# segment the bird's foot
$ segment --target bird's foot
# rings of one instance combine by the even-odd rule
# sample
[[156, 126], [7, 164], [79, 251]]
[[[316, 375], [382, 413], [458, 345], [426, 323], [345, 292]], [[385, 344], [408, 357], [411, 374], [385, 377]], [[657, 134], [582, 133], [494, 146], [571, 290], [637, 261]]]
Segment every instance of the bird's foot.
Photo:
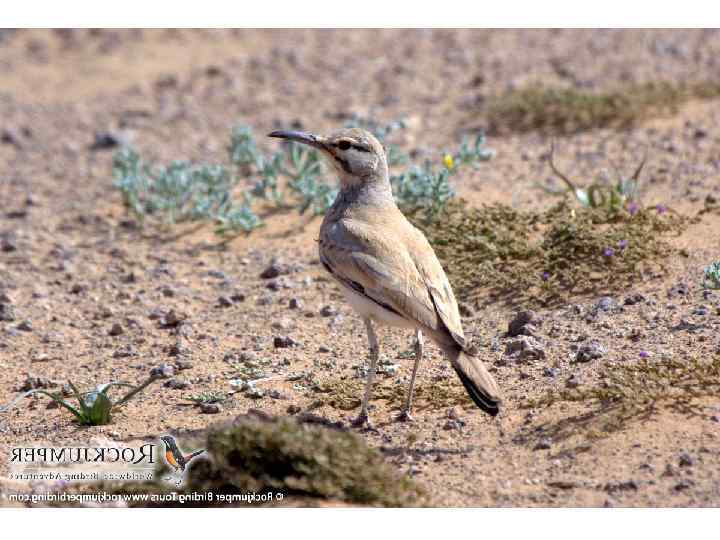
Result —
[[401, 422], [408, 422], [406, 423], [414, 422], [414, 418], [410, 414], [409, 410], [405, 409], [400, 413], [400, 414], [396, 416], [396, 421]]
[[351, 423], [352, 426], [356, 428], [363, 428], [366, 430], [372, 430], [373, 428], [368, 415], [367, 412], [361, 412]]

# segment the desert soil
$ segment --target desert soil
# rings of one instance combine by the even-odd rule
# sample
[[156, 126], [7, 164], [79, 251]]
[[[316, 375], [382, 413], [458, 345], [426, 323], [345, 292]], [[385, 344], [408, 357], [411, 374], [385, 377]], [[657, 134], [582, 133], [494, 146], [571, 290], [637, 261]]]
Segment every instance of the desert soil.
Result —
[[[333, 409], [311, 383], [342, 379], [360, 384], [356, 374], [366, 355], [364, 328], [318, 263], [315, 238], [321, 221], [292, 211], [266, 216], [266, 228], [222, 243], [208, 226], [138, 229], [126, 216], [112, 177], [113, 142], [128, 142], [156, 162], [180, 159], [223, 163], [232, 125], [249, 125], [257, 135], [289, 125], [325, 133], [342, 125], [354, 112], [386, 121], [406, 117], [408, 128], [394, 139], [405, 149], [431, 154], [455, 147], [462, 135], [483, 127], [483, 105], [489, 97], [534, 81], [599, 91], [631, 83], [720, 79], [720, 31], [429, 30], [321, 31], [132, 30], [32, 31], [0, 33], [0, 285], [16, 317], [0, 323], [0, 403], [8, 403], [31, 376], [88, 387], [109, 380], [138, 381], [163, 362], [175, 367], [173, 378], [156, 383], [104, 427], [80, 428], [65, 410], [46, 408], [47, 399], [26, 399], [0, 419], [0, 476], [8, 474], [8, 449], [20, 445], [80, 445], [99, 440], [136, 441], [169, 432], [179, 435], [256, 408], [280, 415], [314, 407], [313, 412], [346, 425], [355, 412]], [[506, 329], [516, 309], [494, 303], [464, 319], [465, 332], [479, 347], [505, 394], [504, 412], [494, 420], [466, 404], [437, 408], [419, 398], [413, 424], [393, 421], [398, 411], [377, 400], [371, 413], [376, 430], [360, 433], [403, 472], [414, 476], [441, 506], [713, 506], [720, 504], [720, 396], [701, 401], [702, 414], [688, 416], [668, 408], [600, 436], [602, 417], [591, 406], [560, 404], [529, 410], [523, 404], [552, 388], [598, 384], [602, 371], [638, 359], [642, 350], [654, 358], [710, 357], [720, 353], [720, 293], [702, 294], [702, 268], [720, 257], [718, 214], [708, 214], [673, 241], [689, 255], [669, 262], [667, 274], [639, 282], [630, 290], [574, 299], [568, 306], [538, 311], [536, 337], [545, 357], [522, 360], [506, 355]], [[578, 179], [611, 172], [610, 159], [628, 173], [648, 147], [644, 204], [662, 203], [688, 215], [698, 212], [708, 194], [720, 197], [720, 101], [691, 102], [671, 116], [650, 120], [629, 131], [596, 130], [560, 139], [558, 159]], [[534, 187], [550, 178], [547, 136], [532, 133], [488, 139], [497, 157], [452, 179], [459, 193], [474, 205], [497, 201], [523, 208], [545, 208], [558, 199]], [[205, 392], [233, 392], [230, 381], [239, 377], [237, 363], [255, 363], [271, 379], [257, 384], [259, 398], [236, 391], [212, 415], [183, 398]], [[399, 370], [378, 376], [380, 386], [406, 385], [413, 362], [402, 355], [413, 343], [407, 330], [381, 329], [383, 356]], [[431, 344], [418, 383], [427, 390], [451, 374], [439, 351]], [[575, 361], [578, 348], [594, 340], [603, 344], [602, 356], [581, 364]], [[272, 278], [260, 276], [275, 260], [289, 273]], [[170, 310], [186, 319], [178, 325], [162, 325]], [[278, 143], [258, 137], [262, 149], [275, 150]], [[110, 145], [93, 145], [104, 134], [110, 134]]]

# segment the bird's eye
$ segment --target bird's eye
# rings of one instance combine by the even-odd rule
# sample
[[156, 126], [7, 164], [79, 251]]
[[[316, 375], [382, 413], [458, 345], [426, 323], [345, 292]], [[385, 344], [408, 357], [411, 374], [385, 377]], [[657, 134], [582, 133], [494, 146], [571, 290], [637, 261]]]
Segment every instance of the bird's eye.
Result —
[[347, 150], [351, 147], [351, 143], [349, 141], [345, 140], [342, 140], [337, 143], [337, 147], [341, 150]]

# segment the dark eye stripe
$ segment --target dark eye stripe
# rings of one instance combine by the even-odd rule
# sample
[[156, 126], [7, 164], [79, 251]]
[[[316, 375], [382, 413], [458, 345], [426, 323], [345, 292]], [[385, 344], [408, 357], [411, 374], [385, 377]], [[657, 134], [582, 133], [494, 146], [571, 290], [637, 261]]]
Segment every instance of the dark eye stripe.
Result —
[[371, 151], [369, 148], [363, 145], [345, 140], [342, 140], [335, 144], [334, 146], [342, 150], [346, 150], [352, 148], [363, 152], [370, 153]]
[[370, 153], [371, 151], [370, 149], [364, 146], [357, 144], [353, 144], [350, 146], [355, 149], [360, 151]]

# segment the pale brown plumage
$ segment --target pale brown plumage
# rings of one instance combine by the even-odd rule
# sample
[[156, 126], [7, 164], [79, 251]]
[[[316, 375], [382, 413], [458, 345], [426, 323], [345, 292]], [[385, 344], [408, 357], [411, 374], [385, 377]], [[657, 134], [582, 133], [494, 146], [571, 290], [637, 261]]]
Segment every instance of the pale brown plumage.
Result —
[[[411, 327], [429, 335], [444, 351], [471, 397], [480, 408], [493, 415], [499, 411], [500, 394], [496, 383], [481, 361], [469, 355], [456, 300], [446, 275], [431, 246], [423, 234], [409, 222], [395, 204], [390, 188], [385, 153], [379, 142], [363, 129], [342, 130], [328, 138], [294, 132], [276, 132], [272, 135], [301, 141], [323, 150], [337, 169], [341, 182], [341, 191], [322, 223], [319, 238], [319, 256], [324, 266], [338, 281], [353, 306], [366, 320], [372, 350], [375, 338], [369, 321]], [[416, 363], [405, 413], [409, 415], [418, 356]], [[372, 379], [370, 375], [361, 417], [365, 412]], [[419, 356], [422, 351], [421, 336], [418, 332]]]

